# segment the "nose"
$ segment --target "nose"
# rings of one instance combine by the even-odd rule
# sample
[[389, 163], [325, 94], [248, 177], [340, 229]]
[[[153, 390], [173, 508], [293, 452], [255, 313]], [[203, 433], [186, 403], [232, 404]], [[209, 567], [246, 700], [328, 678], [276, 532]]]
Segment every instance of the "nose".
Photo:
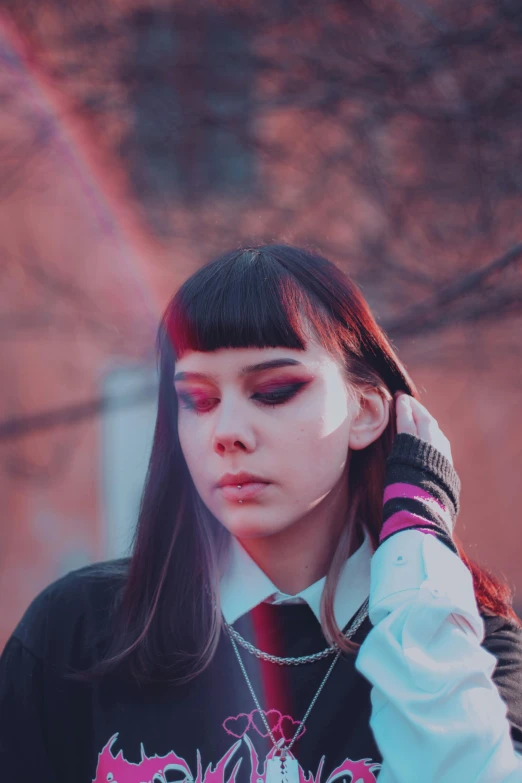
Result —
[[223, 399], [219, 407], [219, 412], [216, 421], [213, 436], [213, 447], [215, 452], [221, 455], [227, 453], [237, 451], [252, 451], [255, 446], [255, 441], [253, 429], [248, 420], [247, 415], [242, 406], [236, 402], [232, 400], [225, 402]]

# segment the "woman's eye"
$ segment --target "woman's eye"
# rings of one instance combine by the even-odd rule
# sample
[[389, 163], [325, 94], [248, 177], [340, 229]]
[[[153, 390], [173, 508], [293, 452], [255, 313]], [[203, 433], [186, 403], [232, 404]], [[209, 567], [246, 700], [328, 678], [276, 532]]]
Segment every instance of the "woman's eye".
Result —
[[283, 404], [297, 394], [297, 392], [307, 383], [303, 382], [298, 382], [284, 387], [280, 387], [273, 391], [259, 392], [253, 395], [253, 399], [255, 399], [263, 404], [275, 406], [273, 405]]
[[210, 411], [215, 401], [213, 398], [197, 399], [185, 394], [179, 394], [178, 398], [182, 408], [199, 413], [204, 413]]

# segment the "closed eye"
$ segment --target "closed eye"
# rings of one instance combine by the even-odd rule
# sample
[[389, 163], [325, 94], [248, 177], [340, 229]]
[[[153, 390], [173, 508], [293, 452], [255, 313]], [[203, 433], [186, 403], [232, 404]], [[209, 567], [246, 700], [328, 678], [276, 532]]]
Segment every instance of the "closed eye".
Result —
[[253, 400], [259, 401], [262, 404], [273, 406], [276, 405], [283, 404], [291, 399], [299, 392], [301, 388], [305, 386], [307, 382], [298, 382], [285, 387], [281, 387], [271, 392], [259, 392], [251, 396]]
[[[282, 405], [294, 397], [302, 388], [308, 384], [308, 381], [302, 381], [283, 386], [277, 387], [272, 391], [257, 392], [251, 396], [251, 399], [265, 406], [275, 407], [277, 405]], [[218, 403], [220, 399], [210, 397], [206, 398], [199, 395], [195, 396], [182, 392], [178, 392], [178, 398], [180, 403], [183, 408], [194, 412], [199, 415], [209, 412], [213, 409], [214, 405]]]

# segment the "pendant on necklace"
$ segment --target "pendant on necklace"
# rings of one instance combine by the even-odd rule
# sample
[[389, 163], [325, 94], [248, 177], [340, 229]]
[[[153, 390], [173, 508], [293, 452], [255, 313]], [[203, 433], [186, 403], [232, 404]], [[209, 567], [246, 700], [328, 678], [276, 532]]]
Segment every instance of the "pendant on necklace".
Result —
[[266, 778], [265, 783], [299, 783], [299, 771], [297, 759], [291, 757], [287, 754], [282, 755], [275, 755], [271, 758], [267, 760]]

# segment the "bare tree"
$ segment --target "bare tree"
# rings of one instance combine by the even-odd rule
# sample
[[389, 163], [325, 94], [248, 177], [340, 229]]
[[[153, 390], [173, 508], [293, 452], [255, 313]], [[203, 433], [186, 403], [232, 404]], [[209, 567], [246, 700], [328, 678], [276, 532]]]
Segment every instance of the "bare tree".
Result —
[[[26, 66], [52, 80], [63, 98], [63, 122], [74, 116], [127, 178], [127, 198], [145, 232], [167, 247], [178, 240], [198, 248], [203, 261], [228, 244], [281, 239], [314, 247], [337, 260], [357, 280], [394, 340], [401, 342], [413, 334], [436, 335], [454, 327], [477, 330], [520, 319], [522, 308], [519, 221], [522, 185], [522, 5], [509, 0], [492, 4], [470, 0], [428, 2], [353, 0], [248, 3], [205, 0], [193, 3], [70, 3], [4, 0], [3, 13], [23, 42], [24, 59], [10, 58], [7, 38], [2, 55], [7, 68], [0, 97], [3, 113], [25, 132], [0, 137], [0, 198], [23, 186], [28, 169], [53, 146], [52, 125], [34, 120], [19, 88]], [[77, 285], [59, 279], [44, 259], [27, 247], [20, 258], [35, 286], [53, 291], [65, 330], [68, 322], [58, 300], [69, 302], [87, 331], [105, 336], [104, 319]], [[25, 421], [4, 421], [3, 437], [97, 413], [104, 402], [95, 400]], [[41, 323], [11, 309], [0, 320], [3, 339], [41, 329]], [[505, 349], [520, 349], [520, 339], [515, 335]], [[7, 247], [3, 263], [13, 263]]]

